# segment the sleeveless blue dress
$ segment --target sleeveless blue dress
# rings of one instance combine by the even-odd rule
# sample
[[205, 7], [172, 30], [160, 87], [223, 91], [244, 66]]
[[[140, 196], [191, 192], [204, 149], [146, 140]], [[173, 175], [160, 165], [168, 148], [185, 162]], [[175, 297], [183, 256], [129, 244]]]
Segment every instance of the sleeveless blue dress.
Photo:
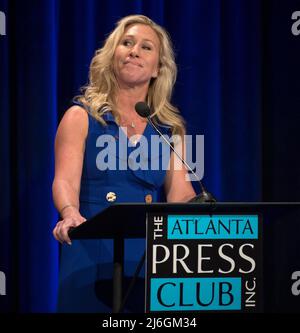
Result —
[[[125, 132], [118, 126], [111, 112], [106, 112], [103, 117], [107, 123], [105, 127], [88, 113], [89, 123], [85, 149], [81, 182], [80, 201], [80, 212], [83, 217], [89, 219], [112, 204], [109, 198], [109, 193], [113, 192], [116, 203], [125, 202], [144, 202], [151, 194], [153, 203], [160, 200], [161, 188], [163, 184], [170, 155], [169, 149], [163, 141], [158, 149], [153, 150], [154, 143], [153, 138], [157, 139], [158, 135], [148, 123], [142, 136], [148, 141], [144, 144], [138, 143], [135, 147], [131, 147]], [[113, 240], [74, 240], [71, 246], [64, 244], [61, 249], [59, 283], [58, 304], [57, 312], [112, 312], [112, 304]], [[139, 261], [145, 251], [145, 239], [128, 240], [125, 243], [124, 276], [131, 277], [134, 273]], [[140, 279], [128, 300], [125, 312], [143, 312], [144, 306], [144, 279]], [[170, 126], [159, 126], [162, 133], [171, 136]], [[134, 161], [143, 166], [138, 168], [134, 165]], [[105, 168], [105, 165], [113, 166], [113, 170]], [[135, 154], [139, 148], [139, 154]]]

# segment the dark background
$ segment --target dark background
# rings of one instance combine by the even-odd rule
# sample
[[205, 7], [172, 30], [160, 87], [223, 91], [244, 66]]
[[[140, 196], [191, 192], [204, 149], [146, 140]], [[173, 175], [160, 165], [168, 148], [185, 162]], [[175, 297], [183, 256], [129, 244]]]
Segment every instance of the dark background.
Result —
[[57, 220], [57, 214], [52, 202], [51, 188], [54, 165], [53, 143], [58, 122], [73, 97], [87, 81], [89, 64], [96, 48], [100, 47], [117, 20], [129, 14], [145, 14], [168, 30], [174, 43], [179, 73], [173, 100], [187, 121], [189, 134], [205, 134], [205, 163], [204, 184], [221, 201], [300, 201], [299, 119], [300, 99], [299, 81], [300, 37], [292, 34], [292, 13], [300, 9], [300, 1], [262, 0], [205, 0], [167, 1], [57, 0], [0, 0], [0, 10], [6, 13], [6, 36], [0, 36], [0, 154], [1, 160], [0, 271], [5, 272], [7, 279], [7, 296], [0, 296], [0, 311], [49, 312], [55, 311], [58, 273], [58, 245], [52, 236], [52, 230]]

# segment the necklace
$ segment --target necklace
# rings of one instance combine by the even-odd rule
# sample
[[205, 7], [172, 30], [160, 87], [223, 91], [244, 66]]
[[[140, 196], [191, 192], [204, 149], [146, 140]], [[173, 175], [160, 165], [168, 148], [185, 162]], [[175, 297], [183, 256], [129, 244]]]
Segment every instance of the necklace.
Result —
[[125, 121], [121, 121], [120, 125], [122, 126], [129, 127], [133, 128], [133, 130], [136, 126], [134, 122], [133, 121], [129, 122], [128, 123], [125, 119]]
[[137, 137], [136, 139], [136, 135], [135, 131], [136, 125], [134, 121], [121, 121], [120, 125], [126, 127], [130, 128], [133, 132], [134, 131], [133, 135], [135, 138], [133, 139], [129, 137], [128, 139], [129, 139], [134, 146], [136, 146], [138, 141]]

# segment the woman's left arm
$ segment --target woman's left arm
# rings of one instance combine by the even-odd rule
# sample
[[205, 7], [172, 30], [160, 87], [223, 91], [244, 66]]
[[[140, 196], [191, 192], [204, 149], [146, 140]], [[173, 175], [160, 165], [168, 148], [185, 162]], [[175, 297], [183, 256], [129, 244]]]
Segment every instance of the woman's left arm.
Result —
[[176, 155], [172, 151], [170, 158], [169, 170], [167, 170], [165, 182], [164, 187], [165, 187], [165, 191], [167, 202], [186, 202], [193, 198], [196, 195], [188, 176], [188, 172], [186, 168]]

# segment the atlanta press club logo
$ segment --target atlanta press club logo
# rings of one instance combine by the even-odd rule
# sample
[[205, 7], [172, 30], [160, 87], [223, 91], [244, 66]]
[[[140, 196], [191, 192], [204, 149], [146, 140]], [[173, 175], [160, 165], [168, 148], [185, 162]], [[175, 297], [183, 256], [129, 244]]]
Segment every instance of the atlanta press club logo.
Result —
[[150, 214], [148, 218], [147, 241], [147, 247], [146, 312], [180, 311], [210, 311], [261, 312], [262, 255], [261, 232], [261, 223], [258, 215], [182, 215]]

